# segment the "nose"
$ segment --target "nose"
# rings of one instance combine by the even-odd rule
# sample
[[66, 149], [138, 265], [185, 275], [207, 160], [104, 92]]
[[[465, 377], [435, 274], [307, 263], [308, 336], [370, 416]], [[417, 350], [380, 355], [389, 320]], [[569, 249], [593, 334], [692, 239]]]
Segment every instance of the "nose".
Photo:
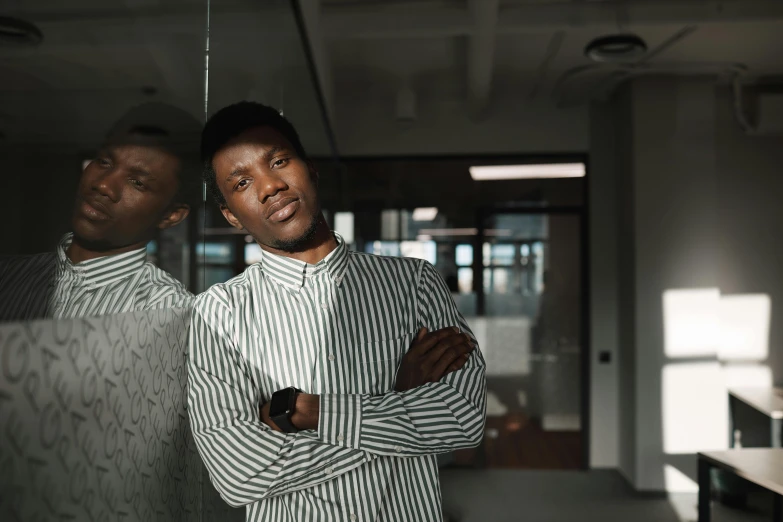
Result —
[[264, 204], [271, 198], [279, 193], [288, 189], [287, 183], [273, 171], [269, 172], [260, 173], [257, 185], [256, 183], [258, 194], [258, 201]]
[[95, 179], [92, 188], [101, 195], [106, 197], [113, 202], [118, 202], [121, 194], [121, 174], [118, 169], [108, 169]]

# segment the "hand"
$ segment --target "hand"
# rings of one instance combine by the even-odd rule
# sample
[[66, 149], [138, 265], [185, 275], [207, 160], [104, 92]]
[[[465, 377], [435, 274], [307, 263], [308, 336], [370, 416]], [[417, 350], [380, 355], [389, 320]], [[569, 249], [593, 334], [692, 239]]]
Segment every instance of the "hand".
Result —
[[471, 353], [475, 348], [471, 338], [466, 334], [460, 333], [458, 328], [449, 327], [429, 333], [425, 327], [419, 331], [411, 347], [402, 360], [397, 376], [395, 387], [395, 391], [404, 391], [418, 387], [429, 382], [437, 382], [447, 374], [462, 368], [469, 358]]

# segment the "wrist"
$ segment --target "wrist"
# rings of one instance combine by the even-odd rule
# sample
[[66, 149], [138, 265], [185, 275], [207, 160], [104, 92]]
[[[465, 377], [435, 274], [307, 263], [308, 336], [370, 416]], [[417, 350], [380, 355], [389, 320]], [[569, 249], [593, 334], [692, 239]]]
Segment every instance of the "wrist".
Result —
[[294, 411], [291, 417], [291, 422], [298, 430], [316, 430], [318, 427], [320, 404], [320, 397], [317, 395], [298, 393], [296, 399], [296, 403]]

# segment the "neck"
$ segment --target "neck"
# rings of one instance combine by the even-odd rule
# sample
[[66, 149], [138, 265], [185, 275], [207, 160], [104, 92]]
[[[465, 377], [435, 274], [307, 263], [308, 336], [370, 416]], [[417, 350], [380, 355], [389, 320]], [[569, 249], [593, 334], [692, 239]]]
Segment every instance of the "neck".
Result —
[[86, 261], [97, 258], [121, 254], [144, 247], [147, 242], [142, 242], [114, 249], [106, 249], [93, 247], [80, 241], [74, 236], [72, 241], [66, 251], [66, 255], [73, 264], [77, 264]]
[[319, 219], [315, 233], [310, 241], [309, 241], [296, 251], [286, 251], [263, 245], [259, 245], [265, 250], [271, 253], [305, 262], [309, 264], [315, 264], [327, 257], [331, 252], [337, 248], [338, 244], [327, 223], [322, 214]]

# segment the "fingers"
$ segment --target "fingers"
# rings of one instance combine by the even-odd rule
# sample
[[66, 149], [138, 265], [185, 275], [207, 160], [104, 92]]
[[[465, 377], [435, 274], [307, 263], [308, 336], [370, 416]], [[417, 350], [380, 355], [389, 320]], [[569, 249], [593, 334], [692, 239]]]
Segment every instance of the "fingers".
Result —
[[462, 368], [467, 362], [471, 358], [471, 353], [466, 353], [459, 358], [447, 368], [442, 377], [448, 374], [456, 371]]
[[425, 327], [420, 329], [416, 336], [415, 341], [420, 341], [427, 335], [428, 331], [429, 330]]
[[455, 354], [454, 352], [446, 352], [442, 358], [436, 364], [431, 373], [431, 382], [436, 382], [442, 379], [446, 375], [460, 369], [466, 364], [470, 357], [470, 353]]
[[428, 373], [434, 381], [440, 380], [447, 371], [452, 365], [456, 365], [456, 369], [461, 368], [467, 360], [462, 356], [469, 355], [474, 349], [471, 338], [465, 334], [459, 334], [459, 335], [447, 338], [442, 341], [426, 355], [428, 360], [425, 364], [430, 369]]
[[425, 329], [420, 330], [410, 350], [415, 355], [423, 355], [427, 353], [441, 341], [451, 336], [459, 335], [459, 330], [453, 327], [448, 327], [436, 331], [427, 333], [423, 335], [420, 333]]

